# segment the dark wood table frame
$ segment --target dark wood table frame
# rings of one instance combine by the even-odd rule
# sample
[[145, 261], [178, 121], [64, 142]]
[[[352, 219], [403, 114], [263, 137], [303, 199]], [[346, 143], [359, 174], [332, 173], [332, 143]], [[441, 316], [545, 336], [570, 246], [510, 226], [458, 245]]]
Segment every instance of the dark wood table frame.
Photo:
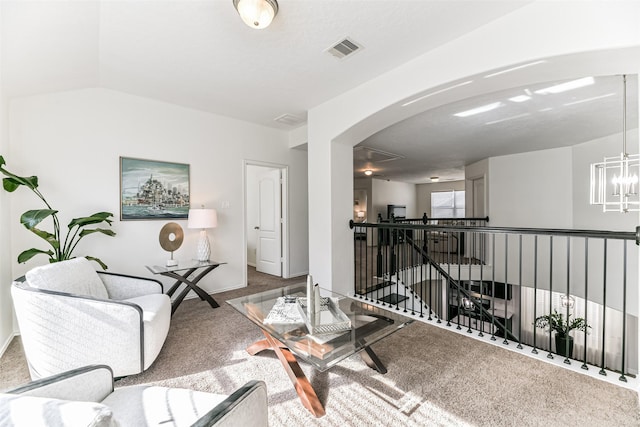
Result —
[[[249, 346], [246, 350], [251, 356], [265, 350], [273, 350], [276, 354], [293, 385], [304, 407], [310, 411], [316, 417], [321, 417], [325, 415], [325, 410], [316, 393], [309, 381], [300, 367], [293, 352], [284, 344], [272, 336], [262, 328], [262, 331], [266, 338], [258, 341]], [[373, 350], [369, 346], [365, 346], [358, 352], [362, 359], [368, 366], [382, 374], [387, 373], [387, 370]], [[381, 316], [375, 316], [379, 319], [371, 324], [359, 327], [358, 330], [364, 332], [368, 329], [375, 328], [374, 324], [377, 322], [393, 322], [392, 320]], [[317, 344], [319, 348], [323, 344]]]
[[[172, 303], [172, 316], [176, 310], [188, 293], [192, 290], [199, 296], [202, 301], [207, 301], [212, 308], [218, 308], [219, 304], [207, 293], [201, 288], [197, 286], [197, 283], [210, 272], [222, 264], [211, 264], [213, 265], [201, 266], [195, 266], [185, 270], [161, 272], [157, 273], [177, 280], [166, 293], [171, 298], [181, 284], [187, 285], [178, 295], [176, 299]], [[200, 268], [204, 268], [204, 270], [197, 275], [192, 280], [188, 280], [190, 275]]]

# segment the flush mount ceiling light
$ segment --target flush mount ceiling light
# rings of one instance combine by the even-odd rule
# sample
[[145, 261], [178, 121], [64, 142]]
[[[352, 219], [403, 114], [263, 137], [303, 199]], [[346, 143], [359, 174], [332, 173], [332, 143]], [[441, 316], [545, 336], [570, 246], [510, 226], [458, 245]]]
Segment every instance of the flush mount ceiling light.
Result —
[[605, 157], [603, 162], [591, 164], [590, 189], [590, 204], [603, 206], [603, 212], [635, 212], [640, 211], [640, 198], [638, 192], [638, 187], [640, 167], [640, 158], [639, 154], [629, 155], [626, 150], [626, 75], [623, 75], [623, 83], [622, 152], [619, 156]]
[[364, 174], [367, 176], [371, 176], [373, 173], [373, 171], [368, 169], [364, 171]]
[[278, 12], [278, 4], [276, 0], [233, 0], [233, 3], [241, 18], [245, 24], [254, 29], [262, 29], [268, 27]]
[[435, 176], [431, 176], [433, 177], [430, 177], [431, 182], [439, 182], [440, 178], [439, 180], [439, 177]]

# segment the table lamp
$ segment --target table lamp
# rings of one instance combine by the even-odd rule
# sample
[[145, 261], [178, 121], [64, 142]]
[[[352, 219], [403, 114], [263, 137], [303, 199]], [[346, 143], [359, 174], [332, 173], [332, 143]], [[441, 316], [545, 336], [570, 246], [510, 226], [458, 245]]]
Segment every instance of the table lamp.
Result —
[[205, 209], [203, 205], [201, 209], [190, 209], [188, 215], [188, 221], [187, 228], [194, 229], [198, 228], [201, 229], [197, 249], [197, 260], [202, 262], [209, 261], [210, 253], [210, 245], [206, 229], [211, 228], [215, 228], [217, 225], [217, 213], [215, 209]]

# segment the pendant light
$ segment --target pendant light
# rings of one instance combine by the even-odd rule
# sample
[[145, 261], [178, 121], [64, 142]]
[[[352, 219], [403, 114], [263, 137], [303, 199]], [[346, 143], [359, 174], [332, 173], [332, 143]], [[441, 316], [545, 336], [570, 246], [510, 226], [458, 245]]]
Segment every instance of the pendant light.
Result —
[[638, 192], [638, 177], [640, 173], [640, 156], [636, 154], [631, 155], [627, 154], [626, 139], [626, 75], [622, 75], [623, 80], [622, 151], [619, 156], [611, 157], [605, 157], [603, 162], [591, 164], [590, 193], [590, 204], [603, 206], [603, 212], [633, 212], [640, 211], [640, 198]]

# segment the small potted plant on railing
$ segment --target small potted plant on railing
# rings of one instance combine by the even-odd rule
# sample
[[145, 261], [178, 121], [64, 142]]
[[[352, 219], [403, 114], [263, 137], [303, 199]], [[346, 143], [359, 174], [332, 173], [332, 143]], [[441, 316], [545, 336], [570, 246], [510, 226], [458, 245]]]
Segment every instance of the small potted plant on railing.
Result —
[[573, 337], [569, 335], [570, 331], [575, 329], [587, 333], [591, 326], [589, 326], [584, 318], [576, 318], [572, 320], [570, 313], [565, 320], [563, 314], [559, 313], [554, 309], [554, 313], [536, 317], [534, 326], [555, 332], [556, 353], [562, 356], [571, 358], [573, 350]]

